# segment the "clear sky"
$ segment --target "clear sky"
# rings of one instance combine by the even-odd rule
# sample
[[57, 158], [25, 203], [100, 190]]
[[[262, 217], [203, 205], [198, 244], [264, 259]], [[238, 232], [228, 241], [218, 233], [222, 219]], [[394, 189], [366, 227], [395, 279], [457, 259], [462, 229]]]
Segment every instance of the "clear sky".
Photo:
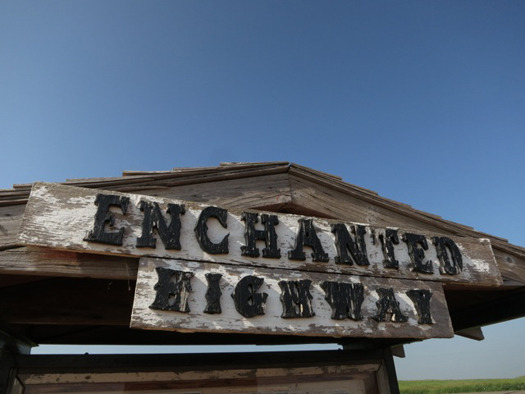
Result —
[[[60, 181], [68, 178], [118, 176], [122, 170], [167, 170], [172, 168], [216, 165], [222, 161], [290, 161], [343, 177], [345, 181], [376, 191], [381, 195], [525, 246], [525, 2], [521, 1], [283, 1], [218, 1], [50, 0], [46, 1], [8, 0], [0, 1], [0, 129], [3, 150], [0, 156], [0, 188], [36, 181]], [[399, 378], [464, 377], [468, 377], [525, 375], [525, 346], [522, 338], [524, 319], [486, 329], [486, 341], [432, 340], [406, 347], [407, 359], [398, 362]], [[488, 349], [494, 349], [490, 356], [478, 356]]]

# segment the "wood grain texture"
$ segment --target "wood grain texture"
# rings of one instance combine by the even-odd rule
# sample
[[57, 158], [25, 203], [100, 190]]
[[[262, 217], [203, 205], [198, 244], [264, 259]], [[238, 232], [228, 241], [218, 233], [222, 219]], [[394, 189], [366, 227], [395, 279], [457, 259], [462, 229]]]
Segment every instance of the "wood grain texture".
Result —
[[[142, 258], [139, 268], [131, 325], [133, 328], [170, 330], [188, 332], [196, 332], [200, 331], [288, 335], [387, 338], [414, 338], [451, 337], [453, 333], [442, 288], [439, 283], [375, 278], [355, 277], [344, 275], [294, 272], [270, 269], [220, 265], [216, 264], [146, 258]], [[155, 286], [159, 280], [156, 269], [158, 267], [192, 273], [191, 290], [188, 303], [190, 311], [186, 313], [182, 312], [166, 311], [150, 308], [156, 297]], [[332, 309], [325, 297], [325, 292], [320, 288], [323, 281], [331, 281], [363, 284], [365, 289], [362, 307], [363, 320], [344, 319], [340, 320], [332, 319]], [[283, 308], [280, 300], [281, 292], [278, 282], [282, 280], [299, 281], [305, 279], [312, 281], [310, 289], [315, 316], [299, 318], [282, 318]], [[265, 279], [258, 293], [267, 295], [264, 314], [248, 318], [242, 316], [236, 308], [232, 296], [240, 279], [249, 275]], [[392, 288], [402, 313], [408, 317], [407, 322], [392, 322], [389, 317], [380, 323], [372, 318], [378, 313], [378, 288]], [[222, 274], [220, 283], [222, 294], [221, 300], [222, 314], [207, 314], [203, 312], [206, 306], [207, 281], [205, 277], [206, 273]], [[433, 293], [430, 301], [433, 324], [419, 324], [416, 308], [406, 292], [413, 289], [427, 289]]]
[[297, 352], [208, 354], [152, 355], [119, 355], [45, 356], [19, 357], [18, 376], [28, 391], [36, 387], [37, 391], [68, 392], [84, 389], [92, 392], [121, 391], [124, 384], [127, 390], [141, 392], [152, 392], [161, 391], [210, 394], [235, 393], [322, 393], [357, 394], [362, 393], [375, 394], [392, 392], [389, 387], [382, 389], [378, 374], [384, 367], [385, 361], [382, 355], [371, 356], [360, 352], [309, 352]]
[[296, 191], [303, 190], [309, 188], [315, 191], [322, 191], [328, 195], [338, 196], [335, 201], [359, 201], [366, 206], [377, 207], [383, 215], [389, 212], [395, 216], [399, 215], [409, 222], [417, 223], [415, 229], [422, 228], [417, 225], [418, 223], [429, 228], [433, 232], [437, 230], [445, 234], [460, 235], [469, 237], [482, 238], [486, 237], [496, 241], [501, 241], [503, 245], [517, 248], [523, 252], [523, 247], [517, 247], [508, 243], [506, 239], [476, 231], [471, 227], [444, 219], [437, 215], [421, 211], [414, 208], [409, 205], [382, 197], [372, 191], [341, 181], [320, 176], [317, 171], [302, 166], [292, 165], [289, 172], [292, 189], [292, 198], [295, 203], [301, 205], [299, 194], [295, 194]]
[[291, 202], [291, 195], [289, 179], [287, 174], [273, 174], [271, 175], [264, 175], [251, 178], [247, 178], [217, 181], [212, 181], [204, 183], [188, 184], [172, 186], [168, 188], [149, 191], [144, 190], [142, 194], [146, 194], [151, 196], [213, 204], [230, 209], [237, 209], [271, 207], [277, 208], [285, 205]]
[[525, 255], [516, 253], [508, 253], [497, 246], [493, 248], [495, 256], [499, 269], [504, 280], [504, 284], [511, 286], [525, 286]]
[[[413, 270], [406, 243], [402, 242], [394, 246], [396, 257], [399, 261], [400, 269], [386, 269], [383, 264], [384, 254], [378, 238], [386, 229], [366, 227], [365, 241], [370, 264], [365, 266], [335, 263], [336, 252], [334, 237], [329, 227], [335, 222], [317, 218], [313, 219], [317, 234], [324, 250], [329, 256], [329, 262], [315, 262], [310, 255], [309, 247], [304, 247], [306, 256], [304, 261], [290, 260], [287, 255], [295, 246], [300, 220], [306, 218], [295, 215], [278, 215], [280, 223], [276, 228], [278, 236], [278, 246], [281, 250], [281, 258], [246, 257], [241, 254], [241, 248], [245, 243], [243, 222], [240, 217], [241, 212], [230, 211], [227, 216], [227, 228], [223, 228], [215, 219], [208, 221], [208, 235], [215, 244], [228, 235], [229, 253], [209, 254], [202, 250], [193, 230], [205, 205], [182, 201], [111, 192], [104, 193], [128, 197], [131, 201], [126, 214], [114, 210], [115, 226], [105, 231], [113, 232], [121, 228], [125, 229], [122, 246], [86, 241], [86, 236], [92, 229], [97, 208], [95, 204], [96, 196], [101, 191], [51, 184], [35, 184], [26, 210], [19, 239], [23, 244], [94, 253], [134, 256], [149, 256], [267, 267], [322, 272], [335, 272], [356, 275], [375, 276], [461, 283], [468, 285], [496, 286], [501, 284], [501, 277], [497, 268], [489, 241], [484, 239], [453, 238], [463, 255], [463, 270], [457, 275], [441, 274], [439, 261], [431, 240], [432, 234], [426, 234], [429, 248], [425, 253], [425, 259], [432, 262], [433, 274], [423, 274]], [[181, 216], [182, 229], [180, 239], [182, 250], [167, 250], [158, 238], [156, 248], [136, 248], [137, 238], [141, 237], [143, 214], [139, 209], [140, 201], [157, 202], [164, 213], [168, 203], [184, 204], [187, 212]]]
[[0, 274], [19, 275], [35, 275], [69, 277], [79, 277], [109, 279], [136, 280], [138, 265], [138, 259], [134, 258], [117, 256], [97, 255], [86, 253], [80, 253], [35, 247], [20, 247], [7, 250], [0, 251]]
[[423, 221], [421, 215], [407, 215], [407, 212], [414, 211], [409, 205], [386, 200], [370, 192], [354, 191], [349, 187], [343, 188], [344, 184], [339, 188], [327, 187], [334, 184], [328, 181], [325, 188], [321, 188], [316, 182], [293, 175], [290, 180], [292, 191], [292, 201], [296, 206], [313, 207], [324, 217], [363, 223], [379, 227], [398, 227], [408, 230], [428, 232], [443, 234], [452, 234], [443, 229], [439, 222], [433, 220]]
[[25, 205], [12, 205], [8, 206], [0, 206], [0, 250], [6, 249], [16, 245], [19, 231], [25, 209]]

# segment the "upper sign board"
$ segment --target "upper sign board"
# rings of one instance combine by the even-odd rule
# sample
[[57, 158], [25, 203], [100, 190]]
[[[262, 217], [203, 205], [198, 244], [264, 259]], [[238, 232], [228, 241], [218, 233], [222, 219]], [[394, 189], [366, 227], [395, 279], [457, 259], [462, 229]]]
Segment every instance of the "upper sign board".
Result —
[[96, 253], [141, 256], [291, 270], [461, 283], [473, 285], [493, 286], [502, 284], [489, 239], [471, 239], [403, 230], [402, 228], [375, 228], [362, 224], [285, 214], [248, 211], [242, 212], [230, 212], [223, 208], [182, 201], [43, 183], [37, 183], [33, 187], [26, 209], [19, 240], [25, 244]]

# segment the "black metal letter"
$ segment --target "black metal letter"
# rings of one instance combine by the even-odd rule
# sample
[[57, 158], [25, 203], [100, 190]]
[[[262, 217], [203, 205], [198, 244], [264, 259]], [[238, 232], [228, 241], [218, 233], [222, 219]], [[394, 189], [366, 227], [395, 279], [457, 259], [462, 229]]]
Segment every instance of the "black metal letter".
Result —
[[405, 292], [410, 298], [413, 302], [418, 315], [418, 324], [433, 324], [430, 309], [430, 300], [433, 294], [428, 290], [419, 289], [416, 289]]
[[212, 273], [206, 273], [205, 276], [208, 283], [208, 287], [205, 296], [207, 303], [205, 308], [204, 313], [213, 314], [218, 314], [222, 313], [220, 301], [220, 298], [222, 294], [219, 283], [222, 276], [222, 274]]
[[258, 221], [258, 214], [256, 213], [242, 212], [241, 219], [246, 223], [244, 235], [246, 245], [241, 247], [241, 254], [244, 256], [255, 257], [259, 257], [259, 250], [256, 246], [256, 241], [259, 240], [264, 241], [266, 246], [262, 252], [263, 257], [268, 258], [281, 258], [280, 249], [277, 248], [277, 235], [275, 231], [275, 226], [279, 223], [277, 215], [261, 214], [261, 221], [264, 226], [264, 230], [256, 230], [255, 225]]
[[94, 204], [98, 206], [96, 214], [93, 228], [84, 239], [86, 241], [103, 243], [113, 245], [122, 246], [123, 240], [123, 236], [125, 229], [122, 227], [118, 229], [118, 232], [106, 232], [105, 228], [107, 224], [111, 228], [114, 224], [114, 216], [109, 210], [111, 206], [119, 206], [123, 214], [126, 214], [127, 208], [130, 201], [128, 197], [113, 195], [97, 194]]
[[337, 320], [343, 320], [347, 318], [357, 321], [363, 319], [361, 312], [361, 307], [364, 300], [364, 286], [360, 283], [344, 283], [340, 282], [324, 281], [320, 285], [325, 293], [325, 299], [332, 308], [332, 313], [331, 318]]
[[250, 275], [249, 275], [242, 278], [237, 284], [231, 296], [232, 296], [236, 310], [243, 316], [249, 318], [260, 315], [264, 315], [265, 304], [268, 294], [266, 293], [257, 293], [257, 292], [265, 279]]
[[433, 242], [436, 248], [437, 256], [441, 264], [440, 269], [441, 274], [456, 275], [461, 273], [463, 267], [462, 256], [460, 251], [458, 247], [455, 242], [451, 239], [447, 237], [434, 237]]
[[391, 315], [390, 321], [395, 322], [406, 322], [409, 318], [403, 315], [399, 307], [399, 303], [396, 299], [392, 288], [378, 288], [376, 290], [379, 296], [379, 298], [376, 304], [378, 311], [376, 315], [372, 317], [375, 321], [382, 322], [386, 321], [387, 314]]
[[171, 220], [169, 226], [167, 225], [158, 203], [149, 203], [141, 200], [140, 209], [144, 214], [142, 224], [142, 235], [136, 239], [136, 246], [140, 248], [143, 247], [156, 248], [156, 238], [153, 237], [153, 228], [156, 229], [164, 245], [166, 250], [181, 250], [180, 237], [181, 224], [180, 215], [185, 213], [184, 205], [172, 204], [168, 204], [167, 212], [170, 216]]
[[413, 267], [413, 271], [428, 274], [432, 274], [433, 270], [432, 261], [430, 260], [423, 262], [425, 255], [424, 251], [428, 249], [428, 245], [425, 236], [416, 234], [405, 233], [402, 238], [408, 247], [408, 252]]
[[197, 240], [202, 250], [210, 254], [226, 254], [229, 252], [228, 245], [228, 241], [229, 233], [224, 237], [220, 243], [212, 243], [207, 234], [208, 229], [207, 224], [208, 219], [213, 217], [217, 219], [223, 228], [227, 228], [227, 210], [216, 207], [205, 207], [202, 211], [198, 219], [195, 229], [194, 229]]
[[329, 258], [328, 254], [324, 252], [322, 245], [316, 233], [313, 223], [313, 219], [299, 219], [299, 230], [295, 242], [295, 248], [287, 253], [290, 260], [300, 260], [304, 261], [306, 257], [302, 247], [307, 246], [312, 247], [312, 260], [316, 262], [327, 262]]
[[387, 228], [384, 234], [380, 233], [379, 237], [381, 244], [384, 257], [383, 264], [385, 268], [399, 269], [399, 262], [395, 259], [394, 245], [399, 245], [399, 239], [398, 235], [397, 230]]
[[188, 313], [190, 310], [188, 304], [188, 300], [192, 287], [191, 289], [190, 279], [195, 275], [191, 272], [178, 271], [161, 267], [156, 267], [156, 271], [159, 279], [153, 288], [156, 292], [156, 298], [149, 308], [154, 309], [165, 310]]
[[352, 265], [355, 260], [356, 265], [365, 266], [369, 265], [369, 261], [367, 255], [367, 251], [364, 236], [366, 234], [366, 230], [364, 226], [356, 225], [358, 226], [352, 226], [352, 232], [355, 236], [355, 241], [347, 229], [346, 225], [342, 223], [338, 223], [331, 226], [331, 231], [335, 236], [335, 244], [338, 254], [335, 258], [335, 262], [339, 264], [345, 264]]
[[315, 316], [312, 306], [311, 301], [313, 297], [310, 293], [311, 280], [305, 279], [306, 280], [292, 281], [280, 281], [279, 286], [281, 289], [281, 294], [280, 298], [283, 309], [282, 318], [303, 318]]

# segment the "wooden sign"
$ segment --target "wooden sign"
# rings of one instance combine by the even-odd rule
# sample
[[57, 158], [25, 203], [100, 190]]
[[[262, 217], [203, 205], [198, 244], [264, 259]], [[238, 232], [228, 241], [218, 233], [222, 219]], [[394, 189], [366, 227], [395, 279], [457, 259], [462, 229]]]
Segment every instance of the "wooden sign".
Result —
[[26, 209], [19, 238], [22, 244], [96, 253], [135, 256], [147, 256], [297, 271], [306, 271], [460, 283], [471, 285], [495, 286], [502, 283], [489, 240], [460, 238], [402, 230], [395, 228], [374, 228], [364, 224], [344, 222], [294, 215], [248, 211], [242, 212], [230, 212], [223, 208], [182, 201], [43, 183], [37, 183], [33, 187]]
[[441, 284], [437, 283], [407, 280], [361, 277], [345, 275], [235, 266], [196, 262], [147, 258], [141, 258], [140, 262], [131, 324], [131, 328], [172, 330], [186, 332], [204, 331], [215, 332], [343, 337], [404, 338], [452, 337], [453, 332]]

